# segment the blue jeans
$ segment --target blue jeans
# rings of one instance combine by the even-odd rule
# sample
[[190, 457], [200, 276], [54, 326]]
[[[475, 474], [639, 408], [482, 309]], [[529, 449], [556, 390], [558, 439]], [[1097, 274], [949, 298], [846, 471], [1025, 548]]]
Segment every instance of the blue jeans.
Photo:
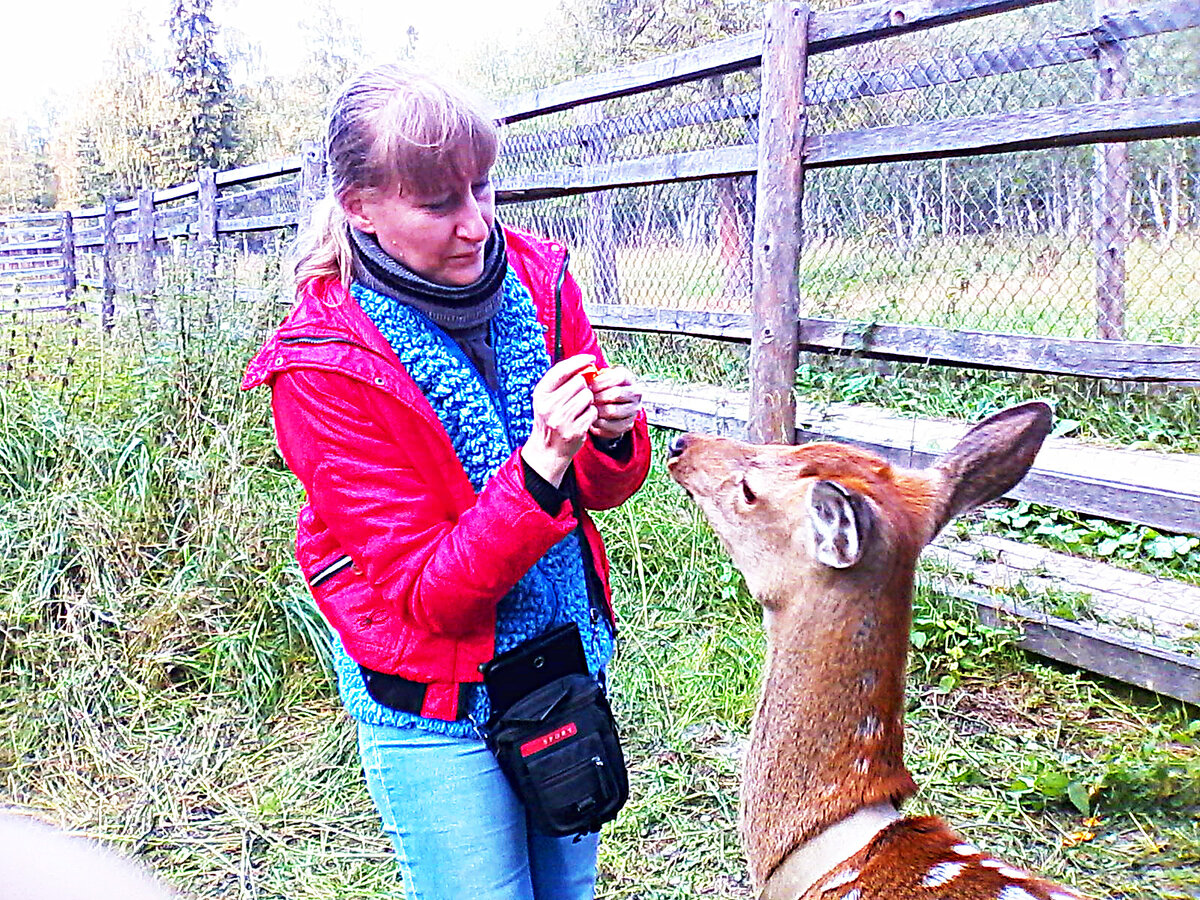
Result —
[[598, 835], [559, 838], [537, 833], [528, 826], [527, 815], [484, 741], [443, 736], [418, 729], [358, 724], [359, 747], [369, 792], [380, 813], [384, 830], [392, 840], [409, 900], [593, 900]]

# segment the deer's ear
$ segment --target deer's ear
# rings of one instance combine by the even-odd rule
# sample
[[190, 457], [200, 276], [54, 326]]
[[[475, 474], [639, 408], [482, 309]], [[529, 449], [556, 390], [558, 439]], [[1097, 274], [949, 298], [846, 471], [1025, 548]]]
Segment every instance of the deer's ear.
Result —
[[1052, 412], [1046, 403], [1035, 401], [1008, 408], [980, 422], [934, 465], [940, 482], [938, 490], [939, 517], [935, 524], [935, 534], [951, 519], [965, 511], [997, 498], [1015, 486], [1026, 475], [1051, 428]]
[[836, 482], [827, 480], [813, 482], [808, 498], [809, 511], [815, 550], [815, 558], [822, 564], [839, 569], [849, 568], [861, 560], [872, 525], [871, 509], [863, 499]]

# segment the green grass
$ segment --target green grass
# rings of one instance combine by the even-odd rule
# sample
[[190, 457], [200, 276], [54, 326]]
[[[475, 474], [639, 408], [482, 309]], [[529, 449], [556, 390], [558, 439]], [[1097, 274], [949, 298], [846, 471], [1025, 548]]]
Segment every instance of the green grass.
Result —
[[[834, 240], [808, 247], [801, 265], [800, 281], [806, 314], [856, 320], [922, 324], [948, 328], [1090, 339], [1095, 333], [1095, 251], [1088, 240], [1029, 236], [1021, 239], [1009, 236], [957, 236], [950, 240], [930, 239], [899, 253], [889, 238]], [[1131, 340], [1191, 343], [1200, 340], [1200, 321], [1189, 298], [1197, 291], [1196, 266], [1200, 259], [1200, 244], [1195, 235], [1185, 235], [1166, 245], [1138, 237], [1130, 243], [1126, 257], [1126, 337]]]
[[[157, 336], [125, 324], [105, 339], [89, 329], [68, 367], [70, 329], [37, 328], [6, 338], [39, 350], [0, 375], [0, 797], [123, 846], [198, 898], [363, 898], [400, 896], [389, 852], [361, 780], [351, 724], [339, 710], [319, 648], [320, 626], [291, 557], [294, 516], [302, 495], [274, 449], [266, 393], [236, 390], [242, 364], [281, 311], [270, 303], [242, 305], [239, 321], [206, 321], [202, 305], [186, 294], [161, 309], [167, 326]], [[922, 589], [918, 597], [908, 719], [909, 764], [923, 788], [912, 808], [940, 811], [973, 841], [1107, 898], [1186, 898], [1200, 890], [1200, 725], [1192, 708], [1026, 659], [1006, 631], [981, 628], [970, 610]], [[667, 478], [657, 457], [649, 483], [629, 504], [599, 516], [612, 556], [622, 640], [612, 677], [631, 766], [632, 798], [601, 844], [601, 898], [750, 897], [735, 831], [738, 759], [752, 713], [763, 647], [759, 610], [693, 505]], [[692, 340], [609, 340], [614, 359], [671, 377], [736, 384], [744, 372], [744, 349], [710, 350]], [[949, 410], [953, 392], [911, 385], [903, 397]], [[983, 403], [990, 388], [983, 381], [960, 390], [959, 404]], [[1120, 409], [1096, 418], [1117, 430]], [[856, 390], [901, 391], [882, 381]]]

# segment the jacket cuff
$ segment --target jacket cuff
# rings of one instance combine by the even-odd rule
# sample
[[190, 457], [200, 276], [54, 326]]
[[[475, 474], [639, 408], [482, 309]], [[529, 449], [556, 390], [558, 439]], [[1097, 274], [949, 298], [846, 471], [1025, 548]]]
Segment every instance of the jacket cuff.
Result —
[[590, 438], [598, 450], [617, 461], [623, 463], [628, 461], [632, 452], [633, 443], [632, 431], [627, 431], [618, 437], [613, 439], [599, 438], [593, 435]]
[[549, 516], [557, 517], [567, 496], [565, 491], [549, 482], [537, 473], [522, 457], [521, 462], [524, 482], [526, 489], [541, 509]]

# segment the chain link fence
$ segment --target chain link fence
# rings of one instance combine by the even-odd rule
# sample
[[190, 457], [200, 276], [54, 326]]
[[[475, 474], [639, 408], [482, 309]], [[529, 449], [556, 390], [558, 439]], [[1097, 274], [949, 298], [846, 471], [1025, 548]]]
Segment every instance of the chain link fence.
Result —
[[[801, 316], [868, 325], [875, 323], [1053, 338], [1195, 345], [1200, 338], [1200, 138], [1179, 138], [806, 170], [802, 207], [803, 243], [799, 273]], [[1195, 91], [1200, 84], [1200, 21], [1193, 3], [1163, 3], [1140, 13], [1118, 8], [1102, 19], [1091, 2], [1065, 0], [810, 56], [805, 87], [809, 136], [889, 128], [934, 128], [947, 121]], [[756, 178], [747, 175], [598, 190], [582, 195], [504, 204], [502, 220], [565, 242], [587, 299], [600, 306], [749, 313]], [[1185, 433], [1200, 408], [1195, 388], [1138, 387], [1090, 378], [966, 370], [804, 352], [795, 384], [808, 431], [820, 438], [823, 416], [848, 404], [880, 407], [886, 417], [972, 418], [1023, 396], [1054, 397], [1064, 434], [1195, 452]], [[1143, 643], [1194, 655], [1199, 601], [1194, 587], [1165, 575], [1124, 591], [1104, 571], [1063, 574], [1052, 559], [1022, 569], [993, 564], [1040, 521], [1043, 546], [1086, 554], [1089, 540], [1124, 541], [1113, 560], [1175, 557], [1174, 566], [1196, 551], [1149, 528], [1110, 524], [1071, 510], [1037, 513], [1026, 500], [972, 526], [976, 541], [939, 548], [932, 565], [996, 577], [981, 584], [1043, 614], [1104, 629], [1137, 628]], [[524, 121], [508, 128], [497, 171], [502, 184], [540, 173], [757, 144], [760, 72], [752, 70]], [[708, 365], [712, 384], [744, 390], [748, 383], [745, 346], [696, 354], [724, 353], [734, 361]], [[668, 370], [695, 345], [676, 334], [651, 338]], [[627, 356], [638, 351], [638, 340], [610, 333], [605, 340]]]
[[[803, 204], [802, 315], [1046, 336], [1182, 343], [1200, 342], [1200, 314], [1191, 298], [1200, 295], [1200, 140], [1192, 138], [807, 171]], [[1197, 30], [1167, 31], [1196, 17], [1181, 4], [1097, 21], [1091, 4], [1066, 0], [814, 56], [808, 61], [808, 132], [816, 135], [1006, 113], [1117, 98], [1184, 92], [1200, 84]], [[573, 249], [575, 269], [595, 303], [737, 311], [748, 310], [755, 179], [746, 177], [598, 191], [592, 194], [508, 205], [500, 213], [508, 222], [560, 238]], [[545, 117], [509, 128], [497, 171], [503, 180], [532, 172], [755, 143], [758, 111], [757, 72], [746, 72]], [[1103, 262], [1101, 245], [1115, 249], [1116, 261]]]
[[[504, 222], [562, 240], [572, 249], [572, 270], [593, 302], [676, 308], [742, 310], [750, 308], [750, 241], [753, 229], [754, 178], [748, 177], [674, 182], [506, 205], [500, 212]], [[496, 172], [501, 182], [569, 166], [597, 166], [658, 156], [754, 145], [757, 139], [758, 73], [754, 70], [572, 110], [508, 128]]]

